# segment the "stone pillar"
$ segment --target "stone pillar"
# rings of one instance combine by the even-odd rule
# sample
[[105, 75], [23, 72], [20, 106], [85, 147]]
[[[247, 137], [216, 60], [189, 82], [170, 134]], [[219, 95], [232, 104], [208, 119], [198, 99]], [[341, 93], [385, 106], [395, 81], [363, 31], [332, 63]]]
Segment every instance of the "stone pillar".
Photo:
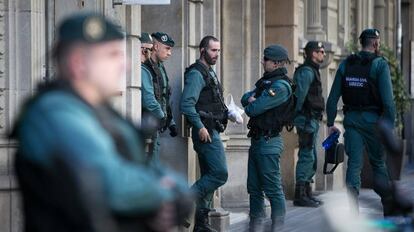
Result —
[[373, 15], [373, 11], [374, 9], [372, 0], [357, 0], [357, 9], [356, 7], [357, 12], [357, 16], [356, 20], [357, 24], [357, 28], [356, 32], [357, 36], [366, 28], [374, 26], [373, 25], [373, 20], [374, 22]]
[[310, 40], [325, 40], [326, 37], [323, 28], [321, 21], [321, 0], [308, 0], [306, 5], [307, 9], [307, 35], [306, 37]]
[[[141, 90], [140, 92], [141, 84], [141, 79], [140, 56], [137, 54], [140, 54], [140, 41], [135, 37], [128, 37], [127, 40], [126, 49], [130, 70], [128, 70], [126, 75], [125, 98], [125, 102], [126, 116], [131, 119], [135, 122], [139, 123], [141, 116]], [[132, 6], [126, 6], [125, 19], [126, 24], [125, 27], [127, 34], [134, 35], [141, 35], [141, 7], [136, 5]]]
[[350, 11], [349, 0], [343, 0], [338, 2], [338, 33], [337, 44], [340, 49], [341, 49], [341, 53], [346, 52], [344, 49], [349, 41], [350, 37], [350, 30], [349, 26], [350, 22]]
[[386, 8], [385, 10], [386, 5], [385, 4], [385, 0], [375, 0], [374, 5], [374, 27], [378, 29], [382, 33], [386, 32], [384, 30], [384, 29], [386, 25], [385, 24], [386, 19], [385, 18], [385, 14]]
[[[297, 61], [299, 58], [298, 38], [299, 34], [298, 29], [298, 15], [295, 13], [298, 5], [298, 0], [287, 1], [279, 0], [266, 0], [265, 39], [265, 44], [267, 45], [277, 43], [284, 45], [287, 49], [292, 60]], [[295, 168], [297, 153], [297, 137], [295, 133], [289, 132], [283, 132], [283, 136], [285, 148], [281, 160], [282, 177], [285, 194], [288, 199], [292, 199], [294, 195], [295, 172]], [[294, 66], [293, 64], [289, 66], [289, 76], [293, 76]], [[273, 17], [276, 15], [284, 15], [284, 17]]]
[[374, 7], [374, 27], [381, 31], [381, 35], [382, 43], [392, 48], [394, 48], [394, 44], [393, 44], [395, 37], [394, 39], [395, 33], [394, 35], [395, 21], [395, 12], [394, 1], [392, 0], [375, 0]]
[[336, 0], [322, 0], [321, 5], [321, 22], [323, 26], [323, 30], [326, 34], [325, 40], [332, 44], [337, 44], [338, 34], [338, 1]]
[[[262, 74], [260, 61], [262, 56], [263, 45], [264, 21], [264, 1], [260, 0], [227, 0], [222, 2], [222, 16], [221, 24], [222, 36], [221, 34], [223, 52], [222, 53], [222, 59], [221, 74], [225, 92], [225, 96], [231, 93], [237, 105], [241, 106], [240, 100], [243, 93], [253, 88], [255, 81], [259, 79]], [[226, 135], [230, 138], [227, 142], [226, 154], [228, 163], [229, 177], [228, 181], [222, 188], [222, 207], [229, 208], [248, 207], [248, 196], [246, 187], [248, 150], [251, 141], [247, 137], [247, 118], [246, 116], [243, 125], [236, 125], [230, 122], [226, 131]]]
[[15, 142], [8, 139], [8, 134], [13, 125], [24, 99], [32, 94], [38, 82], [45, 78], [46, 57], [45, 28], [45, 0], [15, 1], [2, 0], [0, 3], [0, 212], [0, 231], [23, 231], [21, 220], [22, 221], [20, 197], [14, 175], [13, 164], [15, 149], [17, 145]]
[[395, 45], [396, 46], [394, 42], [396, 38], [396, 27], [395, 20], [396, 10], [395, 1], [393, 0], [386, 0], [385, 5], [386, 3], [385, 12], [385, 18], [384, 29], [385, 30], [381, 31], [382, 35], [382, 39], [383, 39], [386, 45], [393, 49], [395, 49]]

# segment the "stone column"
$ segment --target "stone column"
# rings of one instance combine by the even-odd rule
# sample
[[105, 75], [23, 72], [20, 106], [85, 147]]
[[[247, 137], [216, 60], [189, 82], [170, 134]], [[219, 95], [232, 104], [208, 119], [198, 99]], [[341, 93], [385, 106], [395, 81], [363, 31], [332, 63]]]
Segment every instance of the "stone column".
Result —
[[374, 24], [373, 26], [379, 30], [380, 30], [381, 34], [382, 43], [392, 48], [394, 47], [394, 44], [393, 44], [395, 36], [394, 32], [395, 24], [395, 18], [394, 20], [395, 14], [394, 1], [392, 0], [375, 0], [374, 5]]
[[346, 43], [348, 42], [350, 37], [349, 35], [350, 27], [349, 29], [350, 19], [349, 21], [350, 15], [350, 11], [349, 0], [340, 0], [338, 4], [338, 42], [337, 44], [341, 49], [346, 47]]
[[374, 9], [372, 0], [357, 0], [357, 22], [357, 32], [356, 30], [357, 37], [365, 28], [372, 27], [373, 25], [373, 20], [374, 22], [373, 15], [373, 11]]
[[[386, 3], [385, 10], [385, 22], [384, 24], [385, 26], [383, 31], [381, 31], [383, 40], [384, 40], [386, 45], [393, 49], [395, 48], [395, 44], [394, 42], [396, 38], [396, 30], [397, 30], [395, 22], [395, 17], [396, 12], [395, 7], [396, 9], [395, 1], [393, 0], [386, 0], [385, 5]], [[413, 4], [414, 4], [414, 3], [410, 3]]]
[[384, 33], [385, 23], [385, 10], [386, 12], [385, 5], [385, 0], [375, 0], [374, 5], [374, 27], [378, 29], [382, 33]]
[[325, 35], [321, 21], [321, 0], [308, 0], [307, 3], [307, 32], [307, 36], [306, 37], [310, 40], [325, 40]]
[[22, 222], [20, 197], [14, 175], [13, 164], [15, 149], [17, 145], [15, 142], [8, 139], [8, 134], [11, 129], [24, 100], [32, 94], [38, 82], [45, 78], [46, 57], [45, 28], [45, 0], [16, 1], [2, 0], [0, 3], [0, 212], [0, 231], [22, 231]]
[[[284, 45], [287, 49], [292, 60], [296, 61], [299, 59], [298, 46], [298, 39], [299, 35], [298, 26], [298, 15], [295, 13], [298, 5], [298, 0], [289, 1], [277, 0], [266, 0], [265, 39], [266, 45], [277, 43]], [[297, 135], [292, 132], [283, 132], [284, 146], [284, 151], [282, 155], [281, 162], [282, 175], [284, 190], [287, 198], [292, 199], [294, 195], [295, 171], [296, 158], [298, 144]], [[294, 66], [293, 64], [289, 66], [289, 76], [293, 76]], [[276, 15], [284, 15], [284, 17], [273, 17]]]
[[329, 41], [329, 43], [333, 44], [337, 44], [338, 34], [338, 24], [335, 22], [338, 22], [338, 1], [336, 0], [322, 0], [320, 14], [321, 12], [321, 22], [323, 26], [323, 30], [326, 34], [325, 41]]
[[[141, 79], [140, 56], [137, 54], [140, 54], [140, 41], [135, 37], [127, 37], [126, 51], [130, 69], [126, 75], [125, 98], [125, 102], [126, 116], [131, 119], [135, 122], [139, 123], [141, 116]], [[141, 35], [141, 7], [137, 5], [131, 6], [126, 6], [125, 13], [125, 23], [126, 21], [125, 29], [127, 34], [134, 35]]]

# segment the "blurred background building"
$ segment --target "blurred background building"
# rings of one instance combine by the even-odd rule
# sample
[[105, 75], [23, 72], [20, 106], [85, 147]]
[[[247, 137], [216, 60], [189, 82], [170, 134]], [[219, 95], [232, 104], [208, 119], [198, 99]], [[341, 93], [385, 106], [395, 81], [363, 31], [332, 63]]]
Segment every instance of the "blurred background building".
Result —
[[[289, 76], [293, 75], [294, 68], [302, 62], [303, 47], [308, 40], [320, 40], [326, 42], [327, 62], [321, 71], [325, 98], [327, 96], [339, 63], [349, 52], [348, 48], [364, 28], [375, 27], [381, 31], [383, 44], [387, 45], [399, 55], [408, 93], [414, 98], [414, 38], [414, 0], [408, 0], [203, 0], [170, 0], [168, 5], [157, 5], [159, 0], [146, 1], [154, 5], [140, 5], [138, 0], [0, 0], [0, 213], [0, 231], [9, 232], [23, 231], [18, 186], [13, 176], [12, 166], [14, 149], [18, 145], [8, 139], [8, 133], [25, 98], [35, 92], [36, 83], [53, 78], [54, 68], [50, 58], [50, 51], [56, 36], [55, 31], [60, 20], [69, 14], [85, 11], [97, 11], [111, 18], [123, 26], [129, 35], [138, 35], [142, 32], [163, 31], [171, 35], [176, 43], [172, 56], [166, 63], [173, 91], [173, 113], [180, 128], [181, 137], [162, 136], [162, 160], [186, 176], [190, 184], [196, 179], [198, 168], [189, 133], [178, 109], [183, 83], [183, 72], [198, 56], [198, 43], [204, 35], [214, 35], [221, 40], [222, 54], [216, 70], [224, 86], [225, 94], [232, 94], [237, 103], [244, 92], [252, 88], [257, 79], [261, 77], [263, 71], [260, 63], [264, 47], [270, 44], [279, 43], [287, 47], [293, 63], [289, 67]], [[241, 207], [248, 207], [248, 198], [246, 187], [248, 150], [250, 142], [247, 136], [247, 117], [243, 126], [230, 124], [222, 138], [225, 143], [229, 172], [229, 181], [216, 193], [215, 206], [231, 212]], [[114, 102], [118, 109], [138, 123], [141, 111], [140, 87], [140, 45], [137, 37], [129, 37], [126, 42], [127, 57], [132, 69], [125, 76], [125, 82]], [[287, 198], [293, 197], [296, 155], [298, 147], [296, 133], [284, 133], [285, 145], [282, 161], [283, 182]], [[324, 176], [321, 171], [324, 151], [320, 150], [318, 174], [315, 179], [315, 189], [321, 191], [344, 188], [344, 167], [339, 168], [333, 176]], [[414, 119], [411, 108], [405, 117], [404, 134], [406, 151], [405, 162], [414, 161]], [[320, 128], [320, 141], [326, 136], [326, 125]], [[219, 217], [226, 218], [228, 214], [224, 211]], [[339, 116], [337, 123], [342, 123]]]

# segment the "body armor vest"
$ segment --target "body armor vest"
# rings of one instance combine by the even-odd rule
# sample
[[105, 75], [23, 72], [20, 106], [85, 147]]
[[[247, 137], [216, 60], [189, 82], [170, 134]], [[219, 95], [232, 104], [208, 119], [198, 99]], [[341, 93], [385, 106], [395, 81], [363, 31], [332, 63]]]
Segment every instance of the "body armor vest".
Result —
[[343, 77], [341, 82], [342, 94], [342, 98], [344, 105], [344, 111], [353, 110], [370, 111], [368, 110], [382, 111], [382, 105], [379, 93], [376, 82], [370, 77], [370, 73], [372, 62], [377, 56], [368, 57], [364, 58], [358, 55], [351, 55], [346, 59], [345, 73]]
[[[257, 139], [261, 136], [265, 136], [266, 140], [267, 138], [278, 136], [282, 130], [285, 125], [289, 131], [293, 128], [292, 124], [295, 113], [296, 98], [292, 93], [291, 95], [288, 100], [280, 105], [269, 110], [255, 117], [251, 117], [249, 121], [247, 126], [250, 130], [248, 136]], [[275, 72], [269, 73], [266, 77], [266, 75], [256, 82], [256, 91], [255, 96], [259, 97], [264, 90], [268, 91], [269, 87], [276, 81], [283, 80], [287, 82], [291, 87], [293, 93], [294, 89], [295, 88], [292, 81], [286, 76], [285, 72], [281, 72], [280, 70], [276, 70], [276, 74]]]
[[[171, 95], [171, 91], [168, 82], [168, 76], [167, 76], [166, 77], [166, 83], [164, 80], [160, 67], [149, 59], [142, 64], [150, 71], [154, 88], [154, 93], [155, 97], [158, 102], [161, 102], [163, 98], [167, 99], [167, 103], [170, 95]], [[163, 72], [167, 75], [165, 69], [162, 65]]]
[[297, 69], [298, 70], [305, 66], [310, 67], [313, 72], [314, 76], [314, 78], [310, 86], [302, 108], [302, 112], [304, 115], [315, 116], [321, 117], [323, 112], [325, 108], [325, 102], [322, 93], [322, 87], [320, 74], [319, 69], [316, 64], [311, 63], [310, 61], [306, 61], [304, 64], [300, 65]]
[[211, 75], [210, 71], [202, 64], [198, 61], [186, 69], [185, 74], [189, 72], [190, 70], [195, 69], [201, 73], [206, 84], [204, 88], [200, 92], [199, 98], [195, 106], [196, 110], [199, 115], [204, 125], [208, 129], [216, 129], [220, 132], [224, 131], [227, 124], [227, 118], [228, 110], [224, 102], [223, 94], [223, 90], [221, 86], [216, 77]]
[[[142, 64], [146, 69], [150, 71], [152, 78], [153, 85], [154, 91], [154, 95], [156, 99], [161, 106], [162, 109], [166, 115], [166, 119], [160, 121], [160, 127], [159, 125], [160, 132], [164, 132], [169, 126], [173, 119], [172, 110], [170, 104], [171, 89], [168, 82], [168, 78], [167, 73], [163, 65], [160, 69], [160, 67], [156, 64], [150, 59]], [[161, 72], [161, 68], [164, 73], [166, 75], [165, 82]]]

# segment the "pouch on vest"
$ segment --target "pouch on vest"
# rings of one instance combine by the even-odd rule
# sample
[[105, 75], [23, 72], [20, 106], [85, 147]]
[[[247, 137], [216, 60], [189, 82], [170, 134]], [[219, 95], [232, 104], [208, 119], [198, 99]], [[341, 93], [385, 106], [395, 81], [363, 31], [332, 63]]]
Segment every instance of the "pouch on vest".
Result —
[[[329, 147], [326, 151], [325, 149], [325, 159], [323, 171], [324, 174], [332, 174], [338, 166], [338, 165], [344, 161], [344, 145], [342, 144], [337, 141]], [[328, 164], [330, 164], [334, 165], [328, 172]]]

